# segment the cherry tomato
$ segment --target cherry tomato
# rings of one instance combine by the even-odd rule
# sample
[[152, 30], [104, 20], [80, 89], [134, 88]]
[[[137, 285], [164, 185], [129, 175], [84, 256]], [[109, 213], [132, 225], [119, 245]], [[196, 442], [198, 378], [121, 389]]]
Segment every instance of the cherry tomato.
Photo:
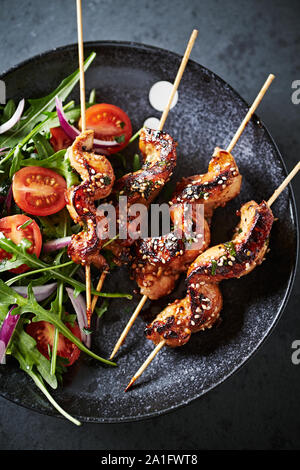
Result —
[[51, 135], [50, 142], [52, 146], [55, 151], [56, 152], [63, 149], [67, 149], [72, 143], [73, 142], [67, 135], [61, 127], [50, 128]]
[[[31, 322], [26, 328], [26, 332], [36, 340], [37, 344], [37, 348], [39, 352], [49, 359], [48, 348], [48, 343], [52, 352], [55, 331], [55, 327], [51, 323], [44, 321], [39, 321], [37, 322]], [[59, 332], [59, 337], [57, 351], [57, 355], [64, 358], [68, 359], [69, 363], [64, 365], [70, 366], [78, 359], [80, 355], [80, 351], [78, 347], [67, 338], [60, 333]], [[81, 339], [80, 330], [78, 325], [75, 321], [74, 326], [72, 326], [66, 322], [66, 325], [73, 334], [79, 339]]]
[[[16, 244], [18, 244], [25, 238], [29, 240], [32, 244], [27, 250], [28, 253], [33, 254], [34, 253], [38, 258], [41, 252], [42, 242], [42, 236], [39, 228], [36, 222], [32, 220], [28, 217], [22, 214], [17, 215], [9, 216], [0, 219], [0, 231], [8, 238]], [[25, 272], [30, 268], [24, 264], [16, 268], [10, 270], [11, 272], [19, 274]], [[0, 249], [0, 260], [6, 259], [10, 259], [12, 256], [12, 254]], [[21, 228], [25, 223], [32, 221], [25, 228]]]
[[41, 216], [51, 215], [61, 210], [66, 205], [65, 196], [65, 191], [67, 187], [66, 182], [63, 177], [58, 174], [53, 170], [41, 167], [33, 166], [25, 167], [16, 172], [13, 178], [13, 183], [12, 187], [14, 200], [19, 207], [24, 211], [30, 214]]
[[[114, 105], [103, 103], [99, 104], [96, 104], [90, 107], [86, 111], [86, 125], [87, 129], [93, 129], [95, 132], [95, 138], [102, 140], [116, 140], [119, 142], [119, 146], [109, 147], [106, 149], [112, 154], [120, 151], [126, 146], [132, 134], [132, 129], [131, 122], [127, 114], [120, 108]], [[81, 118], [78, 125], [81, 129]]]

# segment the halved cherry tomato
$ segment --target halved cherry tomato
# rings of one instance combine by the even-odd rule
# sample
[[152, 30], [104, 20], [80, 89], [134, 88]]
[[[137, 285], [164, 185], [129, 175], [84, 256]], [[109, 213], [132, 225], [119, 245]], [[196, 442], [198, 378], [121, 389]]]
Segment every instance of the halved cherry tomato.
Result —
[[29, 166], [30, 167], [25, 167], [16, 172], [13, 178], [13, 183], [12, 187], [14, 200], [19, 207], [24, 211], [30, 214], [41, 216], [51, 215], [61, 210], [66, 205], [65, 196], [65, 191], [67, 187], [66, 182], [63, 177], [58, 174], [54, 171], [43, 167]]
[[56, 127], [50, 129], [51, 134], [50, 143], [55, 151], [56, 152], [63, 149], [67, 149], [72, 143], [72, 141], [67, 135], [61, 127]]
[[[99, 104], [96, 104], [90, 107], [86, 111], [86, 125], [87, 129], [93, 129], [95, 132], [95, 138], [103, 140], [118, 140], [119, 145], [107, 148], [110, 154], [118, 152], [126, 146], [132, 134], [132, 129], [131, 122], [127, 114], [120, 108], [114, 105], [103, 103]], [[81, 118], [78, 125], [81, 129]]]
[[[39, 257], [41, 251], [42, 243], [42, 236], [39, 228], [36, 222], [26, 216], [22, 214], [17, 215], [9, 216], [0, 219], [0, 231], [8, 238], [16, 244], [18, 244], [25, 238], [33, 244], [27, 249], [27, 253], [34, 254]], [[24, 264], [16, 268], [10, 270], [11, 272], [19, 274], [27, 271], [30, 268]], [[6, 259], [10, 259], [12, 256], [12, 254], [0, 249], [0, 260]], [[21, 228], [26, 222], [30, 222], [30, 224], [23, 228]]]
[[[39, 352], [49, 359], [48, 348], [48, 343], [52, 352], [55, 331], [55, 327], [51, 323], [44, 321], [39, 321], [37, 322], [31, 322], [26, 328], [26, 332], [36, 340], [37, 344], [37, 348]], [[60, 333], [59, 332], [59, 337], [57, 351], [57, 355], [64, 358], [68, 359], [69, 363], [64, 365], [70, 366], [78, 359], [80, 355], [80, 351], [78, 347], [67, 338]], [[72, 326], [66, 322], [66, 325], [73, 334], [79, 339], [81, 339], [80, 330], [78, 325], [75, 321], [74, 326]]]

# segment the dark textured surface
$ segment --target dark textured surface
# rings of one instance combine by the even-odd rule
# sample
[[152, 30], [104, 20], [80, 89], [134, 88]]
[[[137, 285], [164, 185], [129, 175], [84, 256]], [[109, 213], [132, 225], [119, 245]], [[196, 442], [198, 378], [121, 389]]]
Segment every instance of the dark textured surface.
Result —
[[[299, 446], [299, 406], [296, 401], [299, 390], [299, 370], [290, 362], [291, 342], [298, 337], [299, 323], [296, 314], [298, 305], [295, 288], [294, 295], [274, 333], [252, 361], [227, 382], [192, 405], [169, 415], [143, 423], [103, 426], [87, 425], [82, 429], [72, 429], [68, 423], [37, 415], [4, 402], [2, 416], [2, 448], [167, 448], [234, 448], [257, 447], [290, 448]], [[120, 2], [101, 2], [102, 14], [107, 10], [114, 25], [117, 17], [121, 24], [112, 37], [110, 28], [93, 29], [97, 2], [87, 2], [86, 21], [91, 20], [86, 35], [87, 39], [131, 39], [160, 45], [181, 52], [192, 27], [197, 26], [200, 31], [199, 45], [193, 52], [193, 57], [219, 74], [238, 90], [249, 102], [256, 95], [257, 83], [262, 81], [271, 70], [278, 76], [269, 97], [265, 99], [258, 113], [267, 124], [284, 155], [289, 170], [297, 160], [299, 153], [296, 116], [300, 111], [290, 102], [291, 82], [297, 78], [298, 69], [299, 36], [297, 28], [297, 12], [293, 3], [272, 2], [272, 12], [268, 8], [269, 2], [249, 3], [242, 2], [228, 3], [226, 14], [218, 10], [219, 2], [190, 2], [190, 9], [184, 9], [182, 2], [172, 2], [171, 22], [166, 1], [161, 8], [159, 17], [154, 17], [155, 5], [151, 4], [151, 12], [140, 2], [134, 31], [129, 20], [136, 3], [126, 2], [126, 15]], [[62, 2], [52, 2], [51, 6], [40, 6], [38, 15], [32, 2], [28, 2], [25, 9], [29, 23], [21, 26], [28, 34], [45, 35], [45, 30], [53, 28], [51, 16]], [[4, 47], [1, 51], [1, 65], [4, 69], [25, 57], [21, 47], [13, 58], [11, 46], [5, 52], [5, 41], [11, 40], [9, 35], [2, 37], [9, 19], [2, 13], [6, 23], [1, 30], [1, 43]], [[269, 185], [267, 176], [262, 187], [256, 189], [255, 174], [248, 169], [246, 148], [238, 146], [235, 152], [241, 152], [246, 162], [242, 171], [248, 182], [248, 190], [264, 195]], [[66, 30], [61, 23], [61, 33], [54, 36], [52, 46], [75, 41], [75, 24]], [[270, 288], [270, 292], [276, 299], [278, 286], [286, 281], [286, 271], [278, 273]], [[40, 39], [31, 44], [30, 55], [49, 48], [49, 37], [42, 48]], [[206, 158], [215, 142], [209, 137], [201, 149], [201, 156]], [[264, 282], [263, 273], [267, 264], [261, 268], [261, 286], [258, 293], [264, 306], [263, 290], [268, 284]], [[221, 137], [225, 129], [217, 126], [213, 135]], [[238, 282], [249, 284], [255, 278], [254, 274]], [[151, 371], [164, 379], [158, 366]], [[56, 23], [67, 21], [63, 11]], [[177, 27], [184, 14], [184, 28]], [[26, 35], [23, 30], [19, 38], [25, 43]], [[229, 311], [231, 286], [228, 282]], [[271, 252], [270, 262], [275, 262], [275, 254]], [[11, 24], [19, 24], [16, 19], [10, 18]], [[235, 129], [229, 120], [228, 131]], [[264, 169], [263, 151], [260, 172]], [[41, 439], [40, 433], [47, 425], [47, 429]], [[286, 218], [281, 218], [282, 225], [276, 227], [284, 227]], [[35, 428], [34, 435], [28, 431], [31, 427]], [[2, 2], [12, 7], [14, 2]], [[47, 19], [48, 25], [43, 24], [43, 17]], [[241, 320], [247, 322], [247, 314]], [[280, 233], [275, 233], [275, 237], [280, 237]], [[238, 323], [236, 330], [241, 331]], [[245, 138], [243, 145], [248, 145]]]

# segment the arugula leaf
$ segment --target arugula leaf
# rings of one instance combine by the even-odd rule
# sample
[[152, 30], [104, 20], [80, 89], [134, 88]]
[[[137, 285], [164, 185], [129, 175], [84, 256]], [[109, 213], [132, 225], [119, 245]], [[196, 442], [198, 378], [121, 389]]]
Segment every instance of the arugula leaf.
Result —
[[18, 267], [25, 263], [20, 259], [17, 259], [17, 257], [15, 254], [13, 257], [9, 259], [7, 258], [2, 260], [0, 264], [0, 272], [4, 272]]
[[[7, 160], [13, 155], [15, 146], [19, 143], [22, 148], [37, 132], [44, 128], [41, 126], [44, 125], [45, 121], [41, 123], [37, 127], [37, 123], [41, 121], [43, 114], [53, 110], [55, 106], [55, 97], [58, 96], [63, 102], [70, 93], [80, 78], [79, 70], [76, 70], [74, 73], [64, 79], [57, 88], [45, 97], [37, 99], [28, 100], [30, 106], [25, 112], [23, 117], [20, 122], [20, 126], [16, 130], [0, 135], [0, 147], [10, 147], [11, 149], [9, 153], [3, 158], [1, 163]], [[96, 55], [93, 51], [84, 63], [84, 70], [86, 70], [94, 59]]]
[[90, 93], [88, 102], [90, 105], [94, 105], [96, 102], [96, 90], [94, 89], [92, 89]]
[[14, 100], [10, 99], [6, 104], [3, 110], [3, 112], [1, 122], [3, 123], [7, 121], [12, 117], [16, 110], [16, 106], [14, 102]]
[[39, 166], [52, 169], [56, 171], [66, 179], [67, 185], [68, 187], [79, 184], [79, 178], [76, 172], [72, 168], [68, 157], [67, 150], [63, 149], [46, 158], [42, 160], [38, 160], [34, 158], [25, 159], [21, 161], [21, 166]]
[[[48, 216], [39, 216], [38, 218], [41, 225], [42, 232], [44, 241], [45, 239], [53, 239], [60, 238], [64, 237], [64, 218], [65, 210], [63, 210], [58, 213]], [[70, 217], [67, 218], [70, 225]], [[68, 232], [70, 231], [70, 227], [68, 225]]]
[[[58, 286], [57, 293], [55, 300], [51, 303], [51, 310], [55, 311], [57, 315], [59, 320], [62, 320], [63, 308], [63, 292], [64, 286], [63, 282], [60, 282]], [[55, 329], [55, 333], [54, 334], [52, 351], [51, 364], [50, 371], [52, 375], [55, 375], [56, 371], [57, 355], [57, 351], [59, 339], [59, 333], [58, 329]]]
[[28, 366], [26, 358], [22, 354], [16, 346], [14, 353], [14, 356], [18, 361], [21, 369], [29, 375], [33, 380], [42, 393], [44, 394], [49, 401], [57, 410], [61, 414], [67, 419], [79, 426], [81, 423], [70, 415], [58, 405], [58, 404], [49, 393], [44, 384], [41, 376]]
[[85, 327], [82, 327], [82, 331], [87, 335], [89, 335], [93, 333], [93, 331], [92, 330]]
[[[47, 139], [43, 134], [39, 133], [37, 133], [32, 139], [34, 143], [36, 149], [38, 158], [41, 159], [46, 158], [54, 154], [54, 152], [53, 148]], [[43, 165], [38, 165], [41, 166]]]
[[109, 307], [109, 303], [108, 299], [105, 299], [102, 303], [100, 307], [97, 308], [96, 306], [95, 311], [97, 315], [100, 319], [106, 311], [107, 311]]
[[[63, 410], [54, 400], [47, 390], [43, 382], [43, 378], [53, 389], [57, 389], [57, 381], [62, 382], [62, 374], [65, 370], [64, 363], [64, 359], [59, 357], [56, 369], [56, 376], [52, 376], [50, 373], [50, 361], [40, 353], [36, 347], [36, 341], [29, 335], [25, 332], [24, 327], [28, 320], [21, 317], [18, 322], [10, 343], [7, 353], [13, 356], [19, 363], [20, 368], [32, 378], [37, 386], [47, 398], [52, 405], [66, 418], [75, 424], [80, 426], [80, 422], [75, 419]], [[0, 304], [0, 321], [3, 321], [7, 313], [8, 305], [2, 302]]]
[[[5, 258], [1, 261], [0, 266], [0, 272], [4, 272], [11, 269], [16, 268], [24, 264], [20, 256], [19, 258], [16, 253], [12, 253], [14, 254], [9, 258]], [[32, 243], [28, 240], [24, 238], [18, 246], [19, 248], [21, 253], [24, 253], [26, 249], [30, 248], [31, 244]], [[1, 232], [0, 235], [1, 237]]]
[[53, 389], [57, 389], [57, 379], [55, 375], [51, 375], [50, 370], [50, 361], [37, 350], [35, 339], [26, 333], [24, 329], [24, 325], [28, 322], [25, 318], [20, 318], [17, 325], [13, 335], [11, 347], [10, 348], [12, 356], [17, 349], [22, 355], [26, 361], [26, 368], [32, 370], [35, 366], [39, 372], [44, 379]]
[[[81, 110], [80, 106], [74, 106], [72, 101], [63, 107], [66, 117], [69, 122], [73, 123], [79, 119], [81, 115]], [[60, 123], [56, 111], [52, 111], [54, 112], [47, 112], [43, 113], [47, 118], [43, 123], [42, 130], [46, 132], [49, 132], [52, 127], [59, 127]], [[86, 104], [86, 109], [90, 106], [87, 102]], [[70, 106], [72, 106], [71, 109], [70, 108], [69, 110]]]
[[13, 176], [15, 172], [16, 172], [20, 169], [21, 165], [21, 162], [24, 157], [23, 156], [19, 145], [17, 145], [14, 152], [13, 157], [9, 171], [9, 177], [11, 180]]
[[81, 343], [81, 341], [74, 335], [53, 310], [46, 310], [37, 302], [34, 296], [31, 284], [28, 287], [28, 298], [23, 297], [8, 286], [0, 279], [0, 302], [12, 304], [16, 304], [19, 306], [14, 310], [14, 314], [33, 313], [35, 316], [32, 321], [47, 321], [53, 325], [67, 338], [71, 341], [82, 351], [94, 358], [108, 365], [115, 365], [115, 364], [99, 356], [94, 353]]
[[[3, 233], [0, 232], [0, 248], [4, 249], [7, 252], [17, 255], [22, 262], [23, 263], [31, 267], [38, 269], [46, 269], [50, 272], [53, 277], [70, 285], [74, 287], [77, 292], [85, 291], [86, 285], [70, 277], [55, 269], [51, 269], [52, 267], [39, 259], [33, 254], [28, 254], [25, 248], [24, 250], [25, 245], [24, 238], [21, 243], [22, 244], [16, 245], [10, 240], [5, 237]], [[115, 293], [109, 293], [99, 292], [94, 289], [90, 289], [93, 295], [97, 295], [101, 297], [114, 298], [124, 297], [131, 300], [133, 296], [129, 294]], [[9, 284], [13, 281], [11, 280], [6, 281], [7, 285], [11, 285]], [[27, 273], [30, 275], [30, 272]]]

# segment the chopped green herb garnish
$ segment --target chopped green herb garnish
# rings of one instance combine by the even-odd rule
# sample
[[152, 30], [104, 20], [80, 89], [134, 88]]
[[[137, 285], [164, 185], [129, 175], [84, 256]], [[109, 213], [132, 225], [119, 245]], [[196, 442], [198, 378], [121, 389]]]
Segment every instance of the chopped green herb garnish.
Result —
[[217, 266], [217, 262], [214, 260], [212, 260], [211, 265], [211, 273], [213, 277], [216, 273]]
[[110, 185], [111, 181], [111, 178], [107, 177], [109, 176], [104, 176], [103, 178], [103, 182], [105, 186], [106, 186]]
[[134, 154], [133, 159], [133, 171], [135, 172], [141, 169], [140, 158], [138, 154]]
[[124, 143], [125, 141], [125, 135], [123, 134], [119, 136], [115, 136], [114, 139], [117, 143]]
[[22, 230], [31, 224], [33, 221], [34, 220], [30, 219], [27, 221], [19, 227], [17, 228], [20, 230]]
[[236, 252], [235, 250], [234, 243], [232, 242], [228, 242], [224, 243], [224, 246], [227, 252], [232, 256], [236, 256]]

